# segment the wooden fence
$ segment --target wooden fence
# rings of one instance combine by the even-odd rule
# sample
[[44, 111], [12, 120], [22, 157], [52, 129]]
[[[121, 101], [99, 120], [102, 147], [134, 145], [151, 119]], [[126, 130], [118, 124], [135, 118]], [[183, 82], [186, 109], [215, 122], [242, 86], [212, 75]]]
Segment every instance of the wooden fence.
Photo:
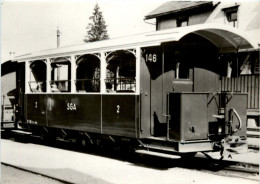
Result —
[[234, 92], [244, 92], [248, 94], [248, 103], [247, 105], [248, 111], [256, 113], [260, 114], [259, 113], [259, 106], [260, 86], [260, 82], [259, 75], [242, 75], [237, 78], [232, 78], [222, 77], [221, 82], [221, 91]]

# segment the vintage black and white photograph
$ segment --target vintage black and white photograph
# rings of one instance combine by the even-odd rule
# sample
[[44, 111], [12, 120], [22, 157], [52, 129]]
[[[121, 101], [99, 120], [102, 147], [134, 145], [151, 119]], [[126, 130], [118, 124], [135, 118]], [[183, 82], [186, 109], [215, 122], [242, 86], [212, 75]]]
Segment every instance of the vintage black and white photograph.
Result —
[[259, 184], [260, 95], [260, 0], [220, 1], [113, 0], [1, 0], [1, 143], [1, 184], [8, 184], [197, 184]]

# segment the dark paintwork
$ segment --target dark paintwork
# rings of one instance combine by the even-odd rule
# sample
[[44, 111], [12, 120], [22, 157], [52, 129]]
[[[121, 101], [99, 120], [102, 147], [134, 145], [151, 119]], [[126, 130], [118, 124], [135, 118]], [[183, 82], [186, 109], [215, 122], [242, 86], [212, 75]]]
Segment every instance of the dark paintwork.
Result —
[[[240, 131], [234, 134], [234, 136], [246, 136], [246, 107], [247, 95], [239, 93], [231, 94], [227, 94], [223, 93], [221, 94], [199, 93], [169, 93], [169, 114], [171, 115], [169, 136], [170, 134], [170, 140], [181, 141], [209, 139], [208, 134], [218, 134], [218, 125], [222, 125], [213, 115], [224, 115], [224, 108], [228, 109], [233, 108], [237, 111], [242, 121], [242, 127]], [[231, 125], [233, 130], [235, 129], [238, 124], [237, 118], [234, 118]], [[224, 129], [225, 127], [223, 123], [222, 130], [221, 134], [224, 134]], [[223, 109], [221, 113], [221, 109]]]
[[136, 111], [136, 106], [138, 106], [138, 100], [137, 96], [133, 95], [118, 95], [114, 94], [116, 95], [102, 95], [102, 133], [106, 134], [123, 136], [130, 137], [136, 137], [136, 132], [137, 126], [136, 117], [139, 115], [135, 113]]
[[25, 63], [19, 63], [18, 68], [19, 68], [18, 71], [17, 77], [18, 75], [17, 81], [19, 94], [17, 95], [19, 96], [17, 110], [16, 115], [17, 121], [25, 122], [26, 107], [25, 102], [25, 95], [24, 97], [25, 89]]
[[[132, 137], [136, 137], [137, 135], [139, 107], [138, 106], [139, 100], [138, 102], [139, 97], [135, 95], [105, 95], [93, 94], [89, 95], [65, 94], [26, 94], [27, 104], [27, 116], [26, 123], [35, 124], [43, 126], [83, 131], [97, 133], [101, 133], [113, 135], [118, 135]], [[119, 106], [119, 112], [118, 109], [118, 104]]]
[[141, 88], [140, 101], [140, 127], [141, 125], [140, 132], [140, 138], [144, 138], [150, 136], [151, 134], [151, 126], [150, 121], [151, 123], [150, 105], [151, 101], [150, 90], [150, 85], [151, 85], [150, 81], [150, 77], [148, 69], [146, 66], [146, 62], [144, 58], [142, 56], [140, 66], [141, 64], [140, 71], [140, 79], [141, 77], [140, 84]]
[[191, 140], [207, 139], [208, 130], [207, 113], [207, 94], [185, 93], [169, 93], [169, 112], [171, 116], [170, 125], [170, 140], [182, 141]]
[[[48, 94], [47, 102], [48, 124], [49, 127], [55, 127], [83, 131], [93, 132], [97, 133], [101, 133], [101, 95], [92, 95], [58, 94]], [[71, 106], [73, 108], [70, 108], [70, 104]], [[69, 108], [68, 106], [69, 103]]]
[[32, 94], [28, 94], [27, 96], [26, 94], [26, 99], [27, 103], [26, 104], [26, 112], [27, 110], [26, 118], [26, 122], [30, 124], [35, 124], [41, 126], [47, 126], [46, 119], [47, 114], [46, 113], [46, 95], [44, 94], [40, 95]]

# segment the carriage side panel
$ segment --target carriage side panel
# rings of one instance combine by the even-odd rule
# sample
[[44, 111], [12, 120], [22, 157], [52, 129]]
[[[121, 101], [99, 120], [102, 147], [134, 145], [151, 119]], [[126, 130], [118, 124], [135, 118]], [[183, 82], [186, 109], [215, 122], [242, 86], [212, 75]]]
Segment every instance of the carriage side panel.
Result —
[[101, 95], [80, 95], [72, 94], [74, 95], [66, 94], [49, 94], [47, 100], [47, 111], [48, 115], [47, 120], [49, 127], [61, 128], [74, 130], [91, 132], [100, 133], [101, 131]]
[[102, 134], [106, 134], [131, 137], [137, 137], [137, 128], [138, 128], [137, 124], [138, 116], [137, 112], [136, 107], [139, 103], [136, 95], [125, 95], [121, 94], [123, 95], [103, 95], [102, 98]]
[[45, 126], [47, 126], [46, 117], [47, 116], [46, 111], [46, 94], [27, 94], [26, 97], [26, 123], [34, 125]]

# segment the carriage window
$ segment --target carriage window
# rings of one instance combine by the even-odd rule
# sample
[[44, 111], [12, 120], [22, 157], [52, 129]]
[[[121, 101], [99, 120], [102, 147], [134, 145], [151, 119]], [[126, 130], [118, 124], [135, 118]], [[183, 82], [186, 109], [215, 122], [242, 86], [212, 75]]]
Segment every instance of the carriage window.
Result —
[[30, 65], [31, 72], [30, 73], [29, 85], [31, 92], [46, 92], [46, 64], [45, 62], [41, 60], [36, 60], [38, 61], [33, 61]]
[[136, 78], [135, 80], [136, 74], [136, 61], [135, 57], [132, 53], [125, 51], [117, 51], [117, 52], [110, 54], [107, 59], [107, 63], [106, 80], [105, 79], [106, 85], [106, 90], [108, 93], [119, 92], [135, 92], [136, 84]]
[[76, 88], [78, 92], [100, 92], [100, 61], [98, 57], [88, 54], [90, 55], [85, 55], [79, 58], [76, 63], [77, 63], [77, 71], [76, 76], [77, 78], [75, 82], [76, 82]]
[[176, 63], [175, 78], [178, 79], [189, 79], [190, 76], [189, 72], [190, 74], [189, 67], [187, 65], [187, 64], [179, 62]]
[[70, 90], [70, 78], [71, 78], [70, 74], [70, 70], [71, 66], [70, 65], [70, 61], [65, 58], [56, 58], [51, 64], [52, 69], [51, 74], [51, 82], [50, 80], [51, 90], [53, 92], [69, 92]]

